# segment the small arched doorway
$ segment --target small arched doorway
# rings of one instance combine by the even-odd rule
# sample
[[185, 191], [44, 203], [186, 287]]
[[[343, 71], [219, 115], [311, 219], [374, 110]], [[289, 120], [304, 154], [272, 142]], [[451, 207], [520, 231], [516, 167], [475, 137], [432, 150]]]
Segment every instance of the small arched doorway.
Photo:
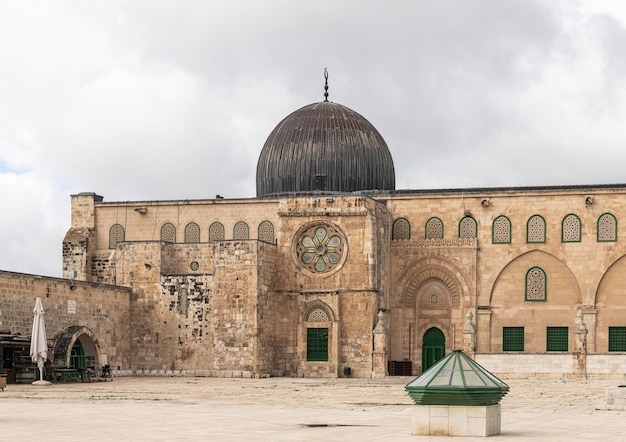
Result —
[[442, 331], [436, 327], [432, 327], [426, 331], [423, 337], [422, 352], [422, 372], [424, 372], [434, 365], [434, 364], [445, 356], [445, 337]]
[[72, 368], [81, 369], [89, 368], [96, 369], [99, 367], [99, 351], [96, 338], [94, 334], [89, 328], [82, 326], [72, 326], [65, 329], [56, 339], [54, 350], [54, 365], [68, 366]]

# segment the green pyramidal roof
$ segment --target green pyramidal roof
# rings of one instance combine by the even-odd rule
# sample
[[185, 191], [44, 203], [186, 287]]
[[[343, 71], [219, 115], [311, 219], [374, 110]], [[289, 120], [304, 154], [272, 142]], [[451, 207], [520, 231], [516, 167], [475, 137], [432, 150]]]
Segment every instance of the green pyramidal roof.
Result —
[[404, 387], [409, 395], [417, 405], [468, 405], [485, 406], [499, 403], [502, 397], [508, 393], [509, 389], [507, 385], [474, 361], [460, 350], [455, 350]]

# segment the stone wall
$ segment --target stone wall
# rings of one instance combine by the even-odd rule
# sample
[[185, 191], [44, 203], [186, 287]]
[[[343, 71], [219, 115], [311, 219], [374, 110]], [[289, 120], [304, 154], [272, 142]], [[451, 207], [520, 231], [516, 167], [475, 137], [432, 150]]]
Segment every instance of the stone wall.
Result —
[[33, 310], [36, 298], [41, 297], [45, 312], [45, 322], [47, 335], [51, 349], [59, 337], [68, 329], [72, 327], [89, 329], [95, 339], [101, 363], [108, 363], [114, 367], [129, 367], [131, 357], [130, 334], [130, 289], [82, 282], [73, 282], [63, 279], [0, 271], [0, 329], [29, 336], [32, 330]]

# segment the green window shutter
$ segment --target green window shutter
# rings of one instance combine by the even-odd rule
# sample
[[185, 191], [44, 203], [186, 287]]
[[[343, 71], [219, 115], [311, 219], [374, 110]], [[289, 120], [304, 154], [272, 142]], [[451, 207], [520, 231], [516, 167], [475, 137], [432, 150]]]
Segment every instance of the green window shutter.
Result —
[[621, 326], [619, 327], [609, 327], [609, 331], [608, 352], [626, 352], [626, 327]]
[[511, 351], [520, 352], [524, 351], [524, 327], [503, 327], [503, 337], [502, 339], [503, 351]]
[[546, 349], [547, 351], [562, 352], [568, 352], [568, 327], [547, 327], [547, 344]]
[[328, 361], [328, 328], [307, 328], [307, 361]]

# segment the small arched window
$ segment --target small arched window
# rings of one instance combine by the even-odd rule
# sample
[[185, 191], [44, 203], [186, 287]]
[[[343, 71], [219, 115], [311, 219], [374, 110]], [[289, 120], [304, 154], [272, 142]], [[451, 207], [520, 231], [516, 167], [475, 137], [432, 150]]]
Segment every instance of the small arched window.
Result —
[[562, 223], [562, 242], [581, 242], [581, 221], [579, 217], [574, 214], [568, 214], [563, 218]]
[[598, 219], [597, 224], [597, 242], [613, 242], [617, 241], [617, 220], [611, 213], [606, 213], [601, 215]]
[[274, 243], [274, 229], [273, 224], [269, 221], [265, 220], [259, 224], [258, 231], [258, 240], [270, 243]]
[[118, 243], [125, 240], [125, 232], [123, 227], [119, 224], [115, 224], [110, 228], [109, 237], [109, 249], [115, 249]]
[[225, 238], [225, 230], [223, 225], [219, 222], [214, 222], [210, 225], [209, 230], [209, 242], [220, 241], [224, 240]]
[[406, 240], [410, 239], [410, 225], [409, 221], [405, 218], [399, 218], [394, 221], [392, 229], [392, 239], [399, 240]]
[[164, 241], [174, 243], [176, 242], [176, 230], [175, 226], [171, 223], [165, 223], [161, 228], [161, 241]]
[[546, 223], [543, 217], [539, 215], [534, 215], [529, 218], [527, 225], [527, 243], [546, 243]]
[[477, 223], [473, 217], [469, 216], [464, 216], [459, 223], [459, 238], [477, 238]]
[[185, 227], [185, 243], [199, 243], [200, 241], [200, 229], [197, 223], [191, 222]]
[[425, 239], [443, 239], [444, 229], [443, 222], [438, 217], [432, 217], [426, 222], [425, 231]]
[[249, 239], [249, 229], [248, 225], [244, 222], [243, 221], [239, 221], [234, 225], [233, 232], [233, 239], [236, 240], [244, 240]]
[[507, 216], [501, 215], [496, 218], [493, 222], [492, 229], [492, 242], [495, 244], [506, 244], [511, 243], [511, 222]]
[[546, 297], [547, 279], [544, 270], [539, 267], [533, 267], [526, 273], [526, 278], [525, 301], [546, 301]]

